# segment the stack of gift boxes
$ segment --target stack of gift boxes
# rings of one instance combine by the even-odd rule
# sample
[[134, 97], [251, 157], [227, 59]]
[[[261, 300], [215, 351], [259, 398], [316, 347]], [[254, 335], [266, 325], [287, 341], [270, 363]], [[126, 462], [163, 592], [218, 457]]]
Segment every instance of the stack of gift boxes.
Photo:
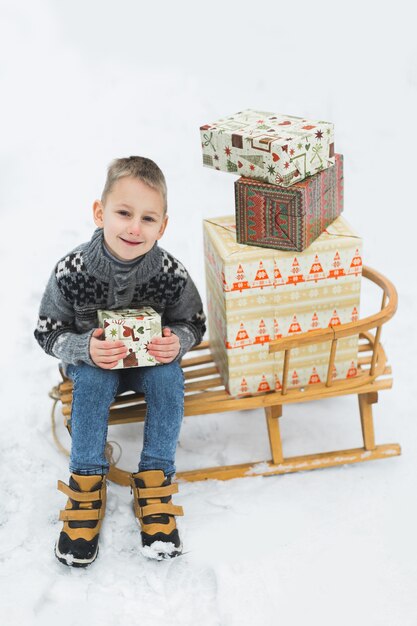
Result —
[[[247, 110], [200, 127], [204, 165], [241, 176], [235, 183], [235, 215], [204, 220], [204, 236], [209, 332], [212, 353], [229, 393], [234, 396], [262, 393], [282, 389], [283, 353], [269, 354], [268, 343], [274, 339], [358, 320], [359, 313], [362, 241], [341, 215], [343, 208], [343, 156], [334, 152], [334, 128], [332, 123], [252, 110]], [[296, 388], [326, 381], [329, 353], [329, 342], [292, 350], [288, 386]], [[335, 380], [357, 375], [358, 337], [339, 339], [333, 373]]]

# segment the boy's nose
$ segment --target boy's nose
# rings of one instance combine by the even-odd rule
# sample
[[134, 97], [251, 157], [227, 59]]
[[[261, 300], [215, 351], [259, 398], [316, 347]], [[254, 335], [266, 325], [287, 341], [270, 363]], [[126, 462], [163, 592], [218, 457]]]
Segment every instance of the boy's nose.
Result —
[[141, 226], [140, 222], [132, 222], [129, 226], [128, 230], [129, 234], [135, 235], [136, 236], [140, 235], [141, 231]]

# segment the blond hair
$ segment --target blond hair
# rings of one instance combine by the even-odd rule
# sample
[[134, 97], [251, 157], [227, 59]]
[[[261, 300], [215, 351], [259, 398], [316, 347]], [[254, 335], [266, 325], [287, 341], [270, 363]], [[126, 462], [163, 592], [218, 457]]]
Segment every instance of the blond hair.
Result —
[[167, 189], [164, 175], [156, 163], [149, 158], [137, 156], [129, 156], [131, 157], [115, 159], [111, 162], [108, 168], [106, 181], [101, 198], [102, 203], [104, 204], [108, 195], [117, 181], [121, 178], [128, 176], [135, 178], [142, 181], [150, 187], [160, 192], [163, 198], [164, 204], [164, 215], [167, 211]]

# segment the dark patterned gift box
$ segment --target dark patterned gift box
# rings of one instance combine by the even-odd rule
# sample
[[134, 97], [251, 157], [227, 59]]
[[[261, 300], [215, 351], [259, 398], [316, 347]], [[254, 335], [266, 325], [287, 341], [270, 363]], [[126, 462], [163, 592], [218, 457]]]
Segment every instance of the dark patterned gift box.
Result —
[[235, 197], [237, 242], [245, 244], [291, 251], [303, 251], [339, 216], [343, 209], [343, 157], [337, 153], [335, 165], [307, 179], [288, 188], [261, 182], [247, 178], [241, 178], [235, 182]]

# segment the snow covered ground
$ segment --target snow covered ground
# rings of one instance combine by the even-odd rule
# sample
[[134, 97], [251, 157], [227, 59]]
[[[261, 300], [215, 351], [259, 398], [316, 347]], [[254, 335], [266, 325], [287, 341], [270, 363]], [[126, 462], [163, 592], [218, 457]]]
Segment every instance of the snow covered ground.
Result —
[[[71, 624], [201, 626], [333, 625], [416, 626], [417, 549], [415, 380], [417, 299], [415, 295], [415, 199], [412, 189], [415, 174], [417, 59], [409, 2], [336, 4], [301, 0], [291, 9], [281, 2], [253, 3], [243, 0], [236, 7], [214, 0], [207, 5], [180, 1], [150, 6], [130, 0], [61, 1], [0, 2], [2, 67], [0, 77], [2, 111], [0, 210], [3, 330], [2, 345], [0, 467], [0, 536], [1, 616], [3, 624]], [[176, 501], [186, 509], [180, 525], [186, 554], [172, 562], [150, 563], [141, 556], [129, 489], [111, 484], [99, 558], [87, 571], [69, 570], [55, 560], [52, 549], [60, 526], [56, 517], [65, 500], [56, 489], [57, 478], [67, 480], [67, 460], [54, 446], [51, 434], [49, 389], [58, 381], [57, 361], [43, 354], [32, 337], [41, 295], [54, 262], [65, 252], [91, 236], [91, 203], [101, 192], [108, 163], [115, 157], [141, 153], [157, 160], [168, 180], [170, 224], [161, 244], [184, 262], [204, 295], [205, 291], [201, 219], [233, 213], [233, 176], [202, 168], [198, 126], [245, 108], [257, 108], [334, 121], [337, 150], [345, 156], [345, 217], [364, 237], [364, 262], [390, 277], [399, 290], [399, 311], [383, 332], [383, 342], [393, 367], [394, 389], [382, 393], [375, 409], [377, 443], [401, 442], [403, 456], [387, 460], [278, 477], [182, 484]], [[177, 459], [178, 470], [269, 458], [263, 412], [247, 412], [185, 419]], [[285, 455], [360, 446], [361, 435], [356, 400], [350, 397], [287, 408], [281, 421]], [[142, 429], [137, 425], [110, 433], [123, 447], [122, 465], [133, 469]], [[69, 440], [60, 422], [59, 433], [67, 446]]]

